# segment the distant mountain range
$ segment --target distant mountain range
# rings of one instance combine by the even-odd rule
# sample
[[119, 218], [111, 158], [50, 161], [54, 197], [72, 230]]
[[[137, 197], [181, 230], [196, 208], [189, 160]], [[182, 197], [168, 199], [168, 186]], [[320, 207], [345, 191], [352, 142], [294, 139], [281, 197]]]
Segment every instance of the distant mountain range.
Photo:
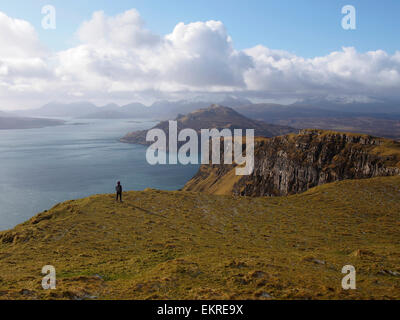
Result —
[[[120, 119], [139, 118], [163, 120], [174, 119], [180, 114], [186, 114], [214, 103], [217, 101], [208, 101], [198, 99], [194, 100], [166, 101], [158, 101], [149, 106], [139, 103], [132, 103], [122, 106], [115, 104], [109, 104], [105, 106], [98, 107], [90, 102], [63, 103], [53, 102], [45, 105], [38, 109], [16, 111], [12, 114], [33, 117], [60, 117], [58, 118], [68, 117], [86, 119]], [[251, 104], [251, 101], [228, 96], [221, 100], [220, 104], [232, 107]]]
[[[239, 113], [250, 119], [266, 122], [272, 124], [301, 129], [311, 128], [362, 133], [396, 139], [400, 139], [400, 103], [392, 101], [360, 102], [354, 102], [341, 99], [314, 98], [288, 105], [265, 103], [254, 104], [249, 100], [236, 97], [226, 96], [219, 99], [218, 104], [230, 107]], [[207, 101], [208, 96], [203, 98], [175, 101], [158, 101], [149, 106], [136, 102], [122, 106], [111, 104], [99, 107], [90, 102], [62, 103], [52, 102], [38, 109], [18, 111], [13, 112], [14, 116], [35, 117], [70, 118], [89, 119], [140, 119], [167, 120], [174, 119], [183, 114], [189, 113], [216, 103], [216, 101]], [[1, 112], [0, 116], [4, 116]]]
[[321, 101], [320, 104], [312, 105], [295, 104], [287, 106], [275, 104], [252, 104], [233, 108], [238, 112], [252, 119], [263, 121], [274, 124], [288, 126], [300, 129], [306, 129], [310, 128], [370, 134], [377, 136], [395, 139], [400, 139], [400, 104], [397, 108], [387, 105], [386, 108], [369, 107], [361, 112], [361, 104], [356, 103], [342, 104], [329, 102], [331, 109], [326, 109], [318, 106], [325, 105]]
[[259, 118], [263, 120], [280, 120], [289, 118], [310, 117], [314, 118], [323, 117], [351, 117], [368, 116], [376, 118], [400, 119], [400, 103], [392, 101], [370, 102], [348, 102], [340, 100], [325, 99], [317, 98], [305, 100], [289, 105], [266, 103], [253, 104], [250, 100], [235, 97], [227, 96], [222, 99], [194, 99], [174, 101], [169, 101], [163, 100], [154, 102], [150, 107], [136, 102], [121, 106], [114, 104], [110, 104], [98, 107], [92, 103], [86, 101], [71, 103], [67, 103], [51, 102], [37, 109], [23, 110], [11, 112], [15, 115], [47, 117], [103, 118], [133, 118], [144, 117], [159, 118], [160, 120], [173, 119], [179, 114], [186, 114], [212, 104], [217, 104], [227, 106], [232, 108], [248, 117], [255, 118]]
[[400, 102], [388, 99], [384, 100], [377, 100], [375, 101], [372, 99], [364, 101], [351, 101], [347, 99], [343, 98], [334, 98], [336, 99], [329, 98], [313, 97], [295, 103], [291, 106], [300, 107], [310, 107], [314, 109], [325, 110], [334, 110], [338, 112], [352, 113], [363, 114], [393, 114], [400, 115]]
[[69, 117], [73, 117], [75, 118], [80, 117], [89, 113], [95, 112], [100, 109], [95, 105], [89, 102], [64, 103], [52, 102], [45, 105], [38, 109], [34, 109], [13, 111], [13, 114], [20, 116], [37, 117], [58, 117], [62, 118]]

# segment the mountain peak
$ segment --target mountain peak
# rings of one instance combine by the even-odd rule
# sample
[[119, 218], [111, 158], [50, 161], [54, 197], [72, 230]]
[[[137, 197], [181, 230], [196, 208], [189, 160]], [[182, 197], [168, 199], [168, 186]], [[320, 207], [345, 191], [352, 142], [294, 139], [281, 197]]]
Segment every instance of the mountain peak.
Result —
[[[298, 131], [298, 130], [285, 126], [273, 125], [250, 119], [230, 108], [218, 104], [214, 104], [206, 108], [200, 109], [185, 115], [179, 114], [175, 120], [177, 121], [179, 129], [183, 129], [190, 128], [200, 133], [202, 129], [216, 129], [220, 130], [229, 128], [230, 129], [240, 129], [244, 130], [249, 129], [255, 129], [255, 136], [271, 137], [281, 135]], [[122, 142], [147, 145], [152, 144], [145, 140], [147, 131], [139, 131], [130, 133], [121, 139]], [[164, 132], [168, 133], [169, 121], [163, 121], [153, 128], [155, 128], [164, 130]]]
[[213, 104], [208, 108], [211, 109], [226, 108], [228, 107], [225, 107], [219, 104]]

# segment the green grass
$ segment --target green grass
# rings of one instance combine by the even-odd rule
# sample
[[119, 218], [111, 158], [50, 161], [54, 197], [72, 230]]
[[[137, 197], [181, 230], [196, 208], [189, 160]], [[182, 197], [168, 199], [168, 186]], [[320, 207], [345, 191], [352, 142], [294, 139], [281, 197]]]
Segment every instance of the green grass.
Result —
[[[383, 271], [400, 272], [400, 176], [363, 180], [353, 180], [324, 185], [295, 196], [275, 198], [244, 198], [201, 194], [186, 192], [168, 192], [152, 190], [124, 193], [125, 203], [116, 203], [113, 195], [98, 195], [79, 200], [65, 202], [0, 235], [0, 298], [5, 299], [262, 299], [268, 295], [277, 299], [400, 299], [400, 278]], [[342, 267], [348, 264], [355, 265], [357, 272], [357, 291], [345, 291], [341, 289]], [[41, 288], [41, 269], [46, 264], [54, 265], [57, 272], [57, 290], [46, 291]], [[317, 260], [326, 262], [320, 265]]]

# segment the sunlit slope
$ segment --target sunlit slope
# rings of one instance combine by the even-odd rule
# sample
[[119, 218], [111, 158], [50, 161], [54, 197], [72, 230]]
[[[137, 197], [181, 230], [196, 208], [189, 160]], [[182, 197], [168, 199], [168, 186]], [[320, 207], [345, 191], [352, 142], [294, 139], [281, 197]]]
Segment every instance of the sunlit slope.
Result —
[[[400, 176], [361, 180], [352, 180], [324, 185], [295, 196], [271, 198], [244, 198], [180, 192], [147, 191], [126, 193], [123, 204], [116, 203], [113, 195], [97, 195], [84, 199], [61, 204], [0, 235], [0, 298], [36, 299], [41, 298], [85, 299], [270, 299], [337, 299], [400, 298]], [[357, 272], [357, 291], [343, 291], [341, 287], [342, 267], [348, 264], [355, 265]], [[41, 268], [49, 264], [55, 266], [57, 273], [57, 290], [46, 291], [41, 288]]]

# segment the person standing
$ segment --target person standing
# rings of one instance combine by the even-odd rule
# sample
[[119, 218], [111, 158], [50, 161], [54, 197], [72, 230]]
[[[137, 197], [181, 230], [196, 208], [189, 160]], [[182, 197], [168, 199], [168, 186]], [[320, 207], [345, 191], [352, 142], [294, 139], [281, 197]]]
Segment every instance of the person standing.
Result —
[[120, 202], [122, 202], [122, 186], [120, 182], [120, 181], [117, 182], [116, 191], [116, 200], [117, 202], [119, 198]]

